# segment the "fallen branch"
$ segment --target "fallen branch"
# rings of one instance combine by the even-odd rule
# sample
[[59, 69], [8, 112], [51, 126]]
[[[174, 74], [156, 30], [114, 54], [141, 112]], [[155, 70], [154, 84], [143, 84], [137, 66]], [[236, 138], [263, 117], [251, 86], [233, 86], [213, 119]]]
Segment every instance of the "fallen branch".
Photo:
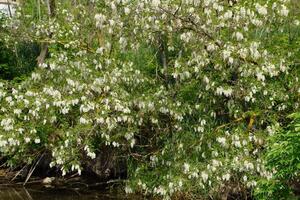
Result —
[[44, 156], [46, 154], [44, 153], [43, 153], [35, 164], [35, 165], [32, 166], [30, 170], [24, 183], [23, 182], [24, 187], [28, 181], [29, 180], [31, 176], [38, 164]]

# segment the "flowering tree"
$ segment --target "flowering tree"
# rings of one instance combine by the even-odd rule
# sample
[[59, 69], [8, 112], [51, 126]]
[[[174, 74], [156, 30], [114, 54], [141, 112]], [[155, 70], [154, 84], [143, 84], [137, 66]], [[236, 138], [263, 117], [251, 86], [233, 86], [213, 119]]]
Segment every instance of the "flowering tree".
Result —
[[41, 60], [40, 65], [27, 80], [15, 86], [2, 82], [0, 94], [1, 108], [0, 151], [13, 162], [31, 162], [34, 157], [26, 155], [47, 150], [52, 152], [51, 166], [61, 167], [63, 175], [74, 170], [81, 173], [81, 165], [86, 155], [93, 160], [103, 147], [111, 147], [128, 159], [129, 181], [125, 192], [141, 191], [145, 194], [158, 195], [166, 198], [181, 194], [211, 196], [226, 198], [229, 194], [255, 187], [257, 179], [272, 177], [272, 171], [267, 171], [261, 158], [268, 136], [274, 134], [280, 126], [280, 119], [286, 113], [299, 108], [299, 70], [293, 63], [297, 52], [294, 44], [299, 42], [299, 31], [293, 31], [299, 24], [299, 19], [289, 10], [290, 2], [286, 0], [252, 1], [195, 0], [153, 1], [115, 0], [72, 1], [68, 2], [56, 0], [55, 15], [49, 15], [46, 4], [40, 8], [38, 17], [29, 15], [26, 3], [14, 19], [8, 20], [4, 27], [9, 30], [3, 41], [33, 41], [46, 44], [49, 57]]

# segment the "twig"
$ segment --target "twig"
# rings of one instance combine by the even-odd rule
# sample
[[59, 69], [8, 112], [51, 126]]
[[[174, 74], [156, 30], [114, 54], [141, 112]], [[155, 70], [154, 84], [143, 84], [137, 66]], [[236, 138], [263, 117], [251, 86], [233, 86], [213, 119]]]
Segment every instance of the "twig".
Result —
[[[7, 183], [1, 184], [0, 183], [0, 187], [3, 186], [8, 187], [12, 187], [18, 185], [19, 186], [20, 185], [24, 185], [24, 182], [18, 182], [16, 183], [9, 183], [5, 184]], [[33, 184], [40, 183], [43, 181], [41, 180], [36, 180], [34, 181], [30, 181], [25, 184], [29, 185], [27, 184]]]
[[225, 127], [232, 124], [233, 123], [235, 123], [241, 121], [245, 119], [244, 115], [243, 117], [236, 119], [230, 122], [217, 127], [215, 130], [216, 131]]
[[35, 163], [36, 164], [32, 166], [30, 170], [24, 183], [23, 182], [24, 187], [28, 181], [29, 180], [31, 176], [38, 164], [44, 156], [45, 155], [45, 151], [40, 157], [39, 160]]
[[23, 187], [23, 191], [24, 190], [26, 194], [29, 199], [29, 200], [33, 200], [32, 196], [30, 194], [25, 187], [24, 189]]
[[11, 182], [15, 180], [19, 175], [27, 166], [26, 164], [22, 169], [17, 172], [15, 176], [11, 179]]
[[23, 200], [22, 196], [20, 195], [18, 191], [14, 188], [13, 187], [13, 191], [16, 195], [16, 197], [17, 195], [19, 199]]

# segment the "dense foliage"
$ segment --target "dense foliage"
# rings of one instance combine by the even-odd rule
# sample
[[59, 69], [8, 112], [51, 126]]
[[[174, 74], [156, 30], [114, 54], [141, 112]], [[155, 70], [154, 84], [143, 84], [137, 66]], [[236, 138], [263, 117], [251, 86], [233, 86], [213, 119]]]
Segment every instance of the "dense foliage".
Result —
[[55, 6], [41, 4], [37, 12], [31, 12], [32, 3], [24, 3], [15, 18], [5, 21], [2, 43], [37, 42], [47, 46], [50, 56], [31, 74], [31, 78], [13, 86], [4, 81], [0, 85], [0, 152], [9, 159], [9, 165], [32, 162], [36, 155], [46, 150], [51, 151], [53, 158], [51, 165], [62, 169], [62, 175], [74, 171], [81, 173], [83, 163], [87, 156], [94, 159], [105, 146], [110, 146], [128, 161], [129, 180], [125, 192], [141, 192], [146, 195], [157, 195], [166, 198], [182, 194], [190, 198], [200, 195], [204, 198], [227, 198], [234, 194], [248, 195], [247, 191], [256, 187], [258, 180], [268, 180], [278, 175], [266, 167], [262, 156], [268, 144], [268, 138], [279, 130], [286, 115], [299, 109], [299, 66], [295, 62], [299, 57], [299, 16], [290, 8], [292, 3], [287, 0], [252, 1], [194, 0], [153, 1], [117, 0], [67, 1], [54, 0]]
[[[34, 44], [26, 42], [15, 43], [13, 40], [11, 43], [3, 42], [5, 41], [0, 40], [0, 79], [7, 80], [21, 81], [29, 74], [31, 73], [33, 69], [37, 66], [36, 59], [39, 53], [39, 49], [37, 45], [38, 44]], [[0, 26], [5, 23], [6, 17], [0, 12]], [[2, 39], [3, 34], [7, 33], [8, 30], [1, 27], [1, 31], [0, 36]]]
[[14, 46], [13, 50], [0, 43], [0, 78], [6, 80], [22, 81], [25, 77], [29, 75], [37, 65], [36, 60], [36, 58], [39, 52], [39, 49], [36, 44], [26, 43], [22, 43], [15, 46]]
[[293, 120], [289, 126], [285, 129], [279, 131], [279, 133], [275, 135], [270, 138], [271, 141], [266, 156], [267, 166], [270, 171], [273, 171], [273, 175], [271, 179], [265, 180], [264, 179], [260, 180], [258, 188], [256, 192], [259, 199], [270, 199], [274, 198], [281, 199], [292, 199], [295, 194], [295, 192], [299, 194], [299, 189], [300, 155], [299, 153], [300, 149], [300, 113], [296, 113], [290, 116]]

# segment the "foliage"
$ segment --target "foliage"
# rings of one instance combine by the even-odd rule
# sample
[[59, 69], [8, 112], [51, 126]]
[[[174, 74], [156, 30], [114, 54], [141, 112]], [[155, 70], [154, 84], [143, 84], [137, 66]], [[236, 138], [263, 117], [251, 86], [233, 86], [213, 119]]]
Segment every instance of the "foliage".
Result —
[[21, 43], [15, 46], [13, 50], [10, 49], [5, 47], [6, 46], [0, 43], [0, 79], [9, 80], [13, 80], [19, 82], [22, 80], [24, 80], [26, 76], [30, 75], [30, 74], [36, 66], [36, 57], [38, 56], [39, 50], [38, 46], [36, 44], [28, 43]]
[[296, 113], [290, 116], [293, 120], [287, 128], [282, 130], [277, 134], [270, 138], [271, 142], [266, 156], [267, 166], [270, 171], [273, 171], [273, 177], [267, 180], [262, 180], [259, 182], [259, 186], [256, 192], [259, 199], [292, 199], [293, 190], [297, 189], [299, 183], [300, 161], [300, 128], [300, 113]]
[[9, 80], [14, 80], [15, 82], [19, 82], [25, 79], [25, 77], [29, 75], [33, 70], [36, 66], [36, 58], [39, 54], [39, 50], [38, 45], [30, 42], [23, 42], [15, 43], [15, 41], [10, 41], [11, 43], [6, 42], [4, 37], [5, 33], [8, 34], [8, 30], [4, 27], [6, 17], [0, 14], [0, 27], [3, 28], [0, 34], [0, 79]]
[[31, 74], [31, 78], [11, 88], [7, 83], [0, 84], [0, 152], [9, 158], [11, 164], [31, 162], [36, 154], [44, 150], [52, 151], [52, 165], [60, 167], [63, 175], [75, 171], [80, 173], [86, 155], [93, 160], [103, 146], [110, 146], [128, 159], [129, 167], [129, 179], [125, 192], [141, 192], [146, 195], [156, 195], [168, 198], [183, 193], [187, 195], [200, 195], [204, 198], [224, 198], [235, 192], [243, 193], [256, 186], [257, 180], [272, 177], [274, 173], [265, 168], [262, 156], [267, 145], [267, 139], [280, 128], [283, 117], [299, 108], [299, 67], [294, 63], [300, 48], [294, 43], [299, 43], [299, 16], [288, 10], [290, 2], [286, 0], [252, 1], [243, 0], [235, 1], [208, 0], [202, 1], [161, 1], [157, 0], [147, 1], [124, 0], [64, 1], [56, 0], [55, 16], [46, 14], [46, 5], [41, 5], [38, 18], [28, 11], [26, 2], [13, 20], [7, 20], [5, 27], [10, 31], [2, 37], [6, 43], [32, 41], [48, 45], [50, 57]]

